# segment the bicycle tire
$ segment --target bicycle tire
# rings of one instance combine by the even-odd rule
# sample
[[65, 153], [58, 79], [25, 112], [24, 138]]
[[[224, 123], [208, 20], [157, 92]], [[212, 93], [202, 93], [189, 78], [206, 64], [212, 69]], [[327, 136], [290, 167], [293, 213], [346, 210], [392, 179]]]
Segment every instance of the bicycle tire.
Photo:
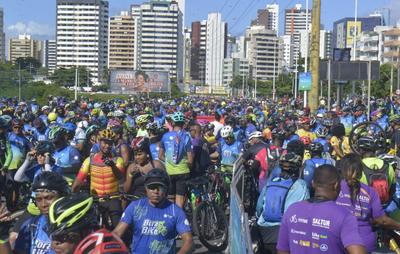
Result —
[[[193, 211], [193, 225], [194, 231], [198, 233], [199, 240], [208, 250], [216, 252], [225, 250], [227, 246], [228, 242], [228, 222], [224, 212], [218, 205], [213, 202], [203, 202]], [[220, 233], [213, 231], [213, 227], [215, 229], [215, 226], [219, 227], [215, 231], [219, 230], [222, 231], [222, 236], [220, 240], [216, 239], [210, 239], [210, 237], [214, 237], [219, 235]]]

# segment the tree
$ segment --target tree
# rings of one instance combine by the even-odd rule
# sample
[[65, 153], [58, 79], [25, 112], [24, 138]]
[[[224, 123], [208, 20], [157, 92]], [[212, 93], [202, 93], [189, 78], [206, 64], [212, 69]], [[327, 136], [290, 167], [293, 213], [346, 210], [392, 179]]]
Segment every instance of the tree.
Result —
[[40, 61], [32, 57], [22, 57], [16, 59], [15, 64], [16, 67], [19, 68], [26, 70], [33, 74], [36, 74], [37, 71], [42, 65]]
[[[60, 86], [69, 87], [75, 86], [75, 68], [71, 68], [65, 69], [66, 68], [62, 68], [55, 70], [53, 74], [50, 78], [55, 84]], [[82, 87], [82, 86], [91, 85], [90, 73], [88, 72], [86, 67], [78, 67], [79, 86]], [[89, 82], [89, 84], [86, 83]]]

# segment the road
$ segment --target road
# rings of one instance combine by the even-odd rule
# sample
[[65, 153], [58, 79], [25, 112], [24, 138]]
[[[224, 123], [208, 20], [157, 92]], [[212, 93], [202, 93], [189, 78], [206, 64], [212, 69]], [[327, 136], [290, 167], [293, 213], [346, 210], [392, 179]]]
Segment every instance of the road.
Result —
[[[194, 236], [194, 251], [191, 253], [196, 254], [222, 254], [225, 252], [214, 252], [208, 251], [208, 249], [203, 246], [200, 241], [199, 241], [197, 236]], [[182, 244], [182, 240], [178, 240], [177, 243], [177, 247], [179, 248]]]

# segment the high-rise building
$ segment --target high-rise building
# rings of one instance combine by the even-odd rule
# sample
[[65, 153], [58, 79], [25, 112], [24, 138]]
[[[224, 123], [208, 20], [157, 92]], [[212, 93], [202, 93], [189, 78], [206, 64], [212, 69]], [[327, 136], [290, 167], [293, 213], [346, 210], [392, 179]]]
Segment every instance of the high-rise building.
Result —
[[3, 62], [6, 60], [5, 50], [6, 46], [5, 38], [6, 38], [4, 31], [4, 12], [3, 8], [0, 8], [0, 61]]
[[[311, 29], [311, 10], [308, 10], [308, 17], [307, 14], [307, 10], [302, 8], [302, 4], [296, 4], [293, 8], [285, 10], [284, 29], [284, 35], [293, 35], [294, 53], [294, 58], [298, 60], [299, 54], [301, 31], [307, 30], [310, 31]], [[308, 25], [306, 24], [308, 20]]]
[[293, 66], [293, 59], [294, 61], [293, 52], [294, 47], [293, 40], [293, 36], [289, 35], [283, 35], [282, 37], [281, 35], [281, 40], [283, 43], [283, 59], [282, 66], [285, 70], [289, 71]]
[[383, 46], [383, 62], [385, 63], [389, 63], [398, 64], [400, 61], [400, 22], [399, 22], [396, 27], [383, 32], [384, 39]]
[[93, 83], [102, 82], [103, 74], [107, 67], [107, 58], [108, 50], [107, 46], [108, 36], [108, 23], [109, 3], [105, 0], [57, 0], [57, 64], [57, 68], [72, 68], [82, 66], [86, 67], [90, 71]]
[[206, 74], [205, 83], [210, 87], [210, 91], [215, 88], [223, 86], [223, 71], [224, 59], [226, 56], [227, 26], [227, 23], [222, 21], [221, 14], [219, 13], [209, 13], [207, 21], [206, 46]]
[[137, 43], [135, 40], [135, 34], [136, 32], [135, 27], [137, 22], [135, 22], [136, 18], [128, 14], [128, 12], [123, 12], [118, 16], [110, 17], [109, 25], [108, 46], [108, 69], [130, 69], [132, 70], [137, 68], [136, 64], [137, 62]]
[[332, 50], [332, 32], [327, 30], [320, 30], [320, 58], [323, 59], [328, 59], [332, 58], [333, 51]]
[[205, 77], [206, 55], [206, 47], [207, 21], [197, 21], [192, 23], [191, 32], [191, 62], [190, 75], [193, 82], [197, 82], [203, 84], [205, 83]]
[[30, 57], [34, 58], [42, 63], [43, 59], [42, 58], [43, 47], [42, 42], [37, 40], [33, 40], [30, 35], [19, 35], [19, 37], [17, 38], [13, 38], [9, 40], [8, 51], [8, 61], [14, 64], [17, 58], [25, 58]]
[[257, 12], [257, 18], [251, 21], [251, 26], [263, 26], [267, 29], [276, 31], [276, 34], [278, 34], [279, 26], [279, 5], [275, 4], [269, 4], [271, 5], [267, 5], [265, 9], [259, 9]]
[[56, 58], [57, 54], [57, 47], [56, 40], [48, 40], [44, 41], [43, 57], [43, 61], [42, 65], [47, 68], [50, 73], [53, 73], [56, 68], [57, 60]]
[[179, 84], [183, 82], [183, 62], [184, 44], [182, 18], [182, 13], [178, 6], [178, 3], [174, 1], [173, 2], [152, 0], [140, 5], [140, 9], [132, 8], [132, 15], [140, 15], [140, 22], [138, 34], [138, 48], [139, 52], [138, 59], [138, 69], [145, 71], [165, 71], [169, 72], [171, 77], [176, 77]]
[[246, 32], [249, 65], [252, 66], [253, 73], [252, 77], [261, 80], [266, 80], [271, 79], [275, 76], [276, 78], [282, 71], [282, 43], [273, 30], [268, 30], [263, 26], [251, 26]]

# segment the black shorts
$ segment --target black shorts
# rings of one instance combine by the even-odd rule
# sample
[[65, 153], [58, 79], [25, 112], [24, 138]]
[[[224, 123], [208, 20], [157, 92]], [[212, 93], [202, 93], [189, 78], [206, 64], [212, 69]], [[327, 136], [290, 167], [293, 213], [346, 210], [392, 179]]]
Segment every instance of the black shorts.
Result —
[[179, 195], [183, 196], [186, 194], [187, 190], [187, 186], [186, 182], [189, 177], [190, 174], [181, 174], [177, 175], [171, 175], [170, 178], [170, 185], [168, 193], [170, 195]]

